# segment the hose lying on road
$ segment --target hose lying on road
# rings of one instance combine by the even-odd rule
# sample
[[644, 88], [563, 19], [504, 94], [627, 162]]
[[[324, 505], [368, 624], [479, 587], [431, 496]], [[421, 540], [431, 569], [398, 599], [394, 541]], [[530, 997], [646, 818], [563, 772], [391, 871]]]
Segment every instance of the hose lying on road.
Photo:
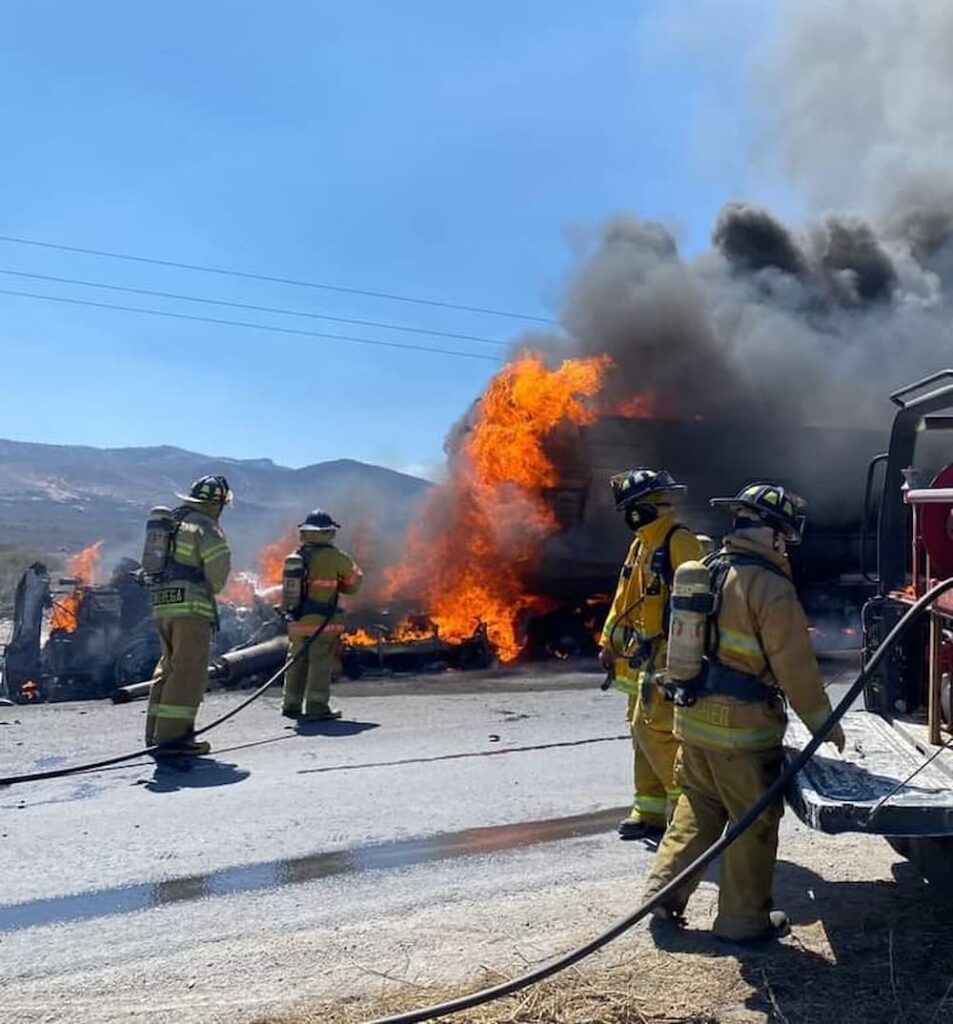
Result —
[[953, 589], [953, 577], [936, 585], [922, 597], [906, 612], [861, 671], [841, 701], [803, 750], [793, 757], [785, 771], [758, 801], [716, 842], [654, 896], [598, 936], [542, 967], [500, 984], [435, 1005], [370, 1021], [365, 1024], [417, 1024], [475, 1007], [506, 997], [551, 977], [577, 963], [605, 946], [629, 930], [672, 895], [688, 880], [706, 868], [760, 817], [762, 813], [783, 796], [788, 785], [804, 767], [860, 694], [868, 677], [920, 616], [941, 594]]
[[[97, 770], [158, 753], [173, 747], [180, 741], [176, 739], [145, 747], [132, 752], [68, 767], [5, 777], [0, 777], [0, 787], [29, 782], [60, 778]], [[216, 728], [235, 716], [261, 697], [269, 688], [279, 680], [290, 667], [306, 654], [314, 640], [322, 633], [330, 621], [330, 616], [314, 633], [309, 635], [300, 648], [274, 673], [259, 687], [240, 703], [218, 718], [194, 732], [193, 736], [199, 736]]]

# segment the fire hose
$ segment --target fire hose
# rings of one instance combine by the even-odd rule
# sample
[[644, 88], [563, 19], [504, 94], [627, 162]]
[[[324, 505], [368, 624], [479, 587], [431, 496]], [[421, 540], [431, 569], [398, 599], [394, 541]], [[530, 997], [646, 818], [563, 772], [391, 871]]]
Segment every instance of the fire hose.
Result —
[[365, 1024], [417, 1024], [483, 1005], [516, 993], [553, 976], [583, 960], [625, 933], [663, 903], [689, 880], [709, 866], [772, 805], [783, 796], [790, 783], [805, 766], [860, 694], [868, 678], [926, 609], [940, 596], [953, 588], [953, 577], [939, 583], [926, 593], [904, 614], [865, 665], [842, 699], [803, 749], [791, 759], [784, 772], [756, 803], [710, 847], [656, 894], [596, 937], [541, 967], [503, 983], [424, 1008], [372, 1020]]
[[[179, 741], [175, 739], [145, 747], [135, 751], [73, 766], [0, 778], [0, 787], [21, 783], [61, 778], [109, 767], [173, 748]], [[240, 703], [210, 723], [195, 731], [192, 735], [200, 736], [225, 723], [256, 701], [287, 672], [289, 668], [306, 654], [315, 640], [323, 633], [333, 617], [329, 614], [315, 632], [309, 635], [298, 651], [291, 655], [277, 671]]]

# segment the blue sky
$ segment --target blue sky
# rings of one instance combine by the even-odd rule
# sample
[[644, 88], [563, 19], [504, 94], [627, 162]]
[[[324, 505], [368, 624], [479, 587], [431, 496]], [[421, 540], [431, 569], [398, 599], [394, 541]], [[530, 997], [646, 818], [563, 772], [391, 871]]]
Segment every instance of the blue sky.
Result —
[[[780, 183], [751, 163], [751, 133], [758, 120], [745, 81], [746, 67], [770, 30], [769, 5], [752, 2], [580, 0], [356, 0], [348, 4], [304, 0], [166, 0], [164, 4], [7, 0], [0, 13], [0, 234], [552, 317], [572, 259], [567, 238], [618, 209], [665, 220], [678, 228], [686, 252], [704, 247], [716, 209], [729, 198], [764, 199], [786, 214], [795, 205]], [[0, 407], [0, 436], [34, 441], [112, 446], [170, 444], [232, 457], [269, 457], [290, 466], [346, 456], [405, 469], [439, 464], [443, 436], [493, 372], [493, 362], [290, 336], [0, 295], [0, 341], [4, 394]], [[135, 264], [0, 242], [0, 268], [509, 340], [525, 325], [515, 320]], [[1, 275], [0, 288], [63, 296], [497, 355], [493, 346], [210, 307]]]

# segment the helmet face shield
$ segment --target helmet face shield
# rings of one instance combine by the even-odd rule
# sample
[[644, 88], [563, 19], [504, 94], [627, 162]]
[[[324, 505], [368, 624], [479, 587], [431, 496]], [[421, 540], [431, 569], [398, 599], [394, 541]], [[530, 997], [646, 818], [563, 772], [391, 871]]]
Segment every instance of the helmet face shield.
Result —
[[789, 546], [801, 543], [806, 523], [806, 502], [800, 496], [780, 485], [764, 483], [746, 485], [734, 498], [713, 498], [709, 503], [714, 507], [724, 507], [736, 515], [756, 519], [780, 534]]
[[613, 475], [609, 481], [617, 511], [625, 511], [637, 504], [657, 504], [666, 497], [670, 498], [676, 492], [685, 491], [685, 487], [677, 483], [667, 469], [656, 470], [646, 467], [637, 468]]

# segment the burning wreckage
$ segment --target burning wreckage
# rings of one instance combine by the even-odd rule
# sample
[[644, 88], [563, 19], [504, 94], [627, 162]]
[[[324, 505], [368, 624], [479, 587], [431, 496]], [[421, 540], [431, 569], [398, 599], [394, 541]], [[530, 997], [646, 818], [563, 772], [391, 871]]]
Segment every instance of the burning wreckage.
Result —
[[[159, 636], [150, 613], [150, 596], [138, 562], [123, 557], [107, 581], [97, 583], [98, 543], [70, 559], [68, 575], [53, 580], [45, 564], [35, 562], [24, 571], [16, 588], [13, 631], [1, 662], [0, 695], [17, 703], [110, 697], [119, 703], [146, 695], [160, 654]], [[287, 624], [267, 599], [278, 587], [266, 584], [259, 593], [254, 577], [242, 573], [219, 604], [219, 624], [214, 636], [209, 682], [221, 686], [256, 685], [282, 665], [288, 652]], [[458, 643], [445, 642], [432, 625], [421, 619], [391, 631], [385, 624], [368, 622], [347, 636], [342, 650], [341, 671], [349, 677], [487, 667], [494, 658], [483, 627], [477, 627], [471, 637]]]
[[[365, 564], [369, 581], [359, 606], [350, 608], [341, 669], [347, 675], [511, 663], [518, 658], [592, 655], [630, 534], [612, 508], [607, 477], [633, 465], [665, 466], [689, 487], [682, 518], [698, 532], [717, 538], [725, 523], [713, 517], [707, 500], [758, 478], [778, 479], [807, 498], [810, 512], [805, 542], [792, 556], [795, 575], [820, 641], [856, 647], [860, 606], [872, 590], [865, 540], [873, 525], [864, 502], [885, 432], [879, 397], [897, 380], [934, 369], [946, 351], [946, 319], [922, 292], [943, 268], [902, 238], [879, 238], [860, 220], [834, 217], [798, 235], [757, 207], [730, 203], [717, 219], [711, 251], [685, 262], [664, 226], [623, 218], [613, 219], [569, 284], [558, 334], [528, 336], [448, 438], [447, 480], [431, 489], [407, 535], [398, 564]], [[14, 699], [97, 695], [151, 674], [159, 649], [134, 564], [122, 563], [108, 582], [99, 585], [77, 565], [60, 594], [41, 565], [29, 568], [18, 591], [15, 633], [6, 653], [5, 686]], [[271, 546], [268, 571], [236, 579], [223, 604], [215, 654], [280, 637], [285, 629], [268, 602], [294, 535]], [[231, 669], [213, 668], [213, 675], [234, 680], [247, 654]], [[42, 621], [49, 612], [49, 639], [41, 646]]]
[[[349, 677], [489, 667], [495, 661], [593, 655], [628, 535], [613, 508], [606, 478], [633, 461], [669, 466], [690, 485], [685, 517], [700, 532], [718, 533], [706, 498], [742, 480], [771, 475], [779, 439], [766, 430], [754, 437], [745, 423], [657, 417], [647, 398], [600, 408], [598, 395], [608, 362], [604, 360], [567, 360], [551, 371], [537, 355], [517, 358], [494, 379], [456, 437], [449, 481], [432, 489], [407, 539], [402, 562], [380, 572], [369, 601], [351, 611], [341, 653], [341, 672]], [[54, 585], [44, 565], [28, 567], [17, 588], [14, 633], [5, 653], [4, 681], [8, 696], [19, 701], [104, 697], [123, 687], [119, 700], [144, 693], [159, 656], [159, 639], [149, 614], [149, 595], [136, 562], [123, 558], [107, 581], [97, 584], [98, 544], [70, 561], [69, 574]], [[291, 533], [260, 553], [258, 574], [238, 573], [224, 593], [209, 678], [221, 686], [257, 681], [280, 666], [287, 652], [286, 625], [275, 609], [284, 554], [295, 545]], [[855, 631], [856, 616], [869, 586], [855, 570], [860, 563], [860, 510], [843, 506], [815, 518], [795, 562], [800, 584], [816, 622], [838, 639]], [[810, 494], [846, 485], [862, 494], [864, 466], [856, 461], [857, 450], [875, 452], [879, 434], [803, 428], [785, 474], [792, 486]], [[700, 450], [722, 453], [719, 458], [693, 459]]]

